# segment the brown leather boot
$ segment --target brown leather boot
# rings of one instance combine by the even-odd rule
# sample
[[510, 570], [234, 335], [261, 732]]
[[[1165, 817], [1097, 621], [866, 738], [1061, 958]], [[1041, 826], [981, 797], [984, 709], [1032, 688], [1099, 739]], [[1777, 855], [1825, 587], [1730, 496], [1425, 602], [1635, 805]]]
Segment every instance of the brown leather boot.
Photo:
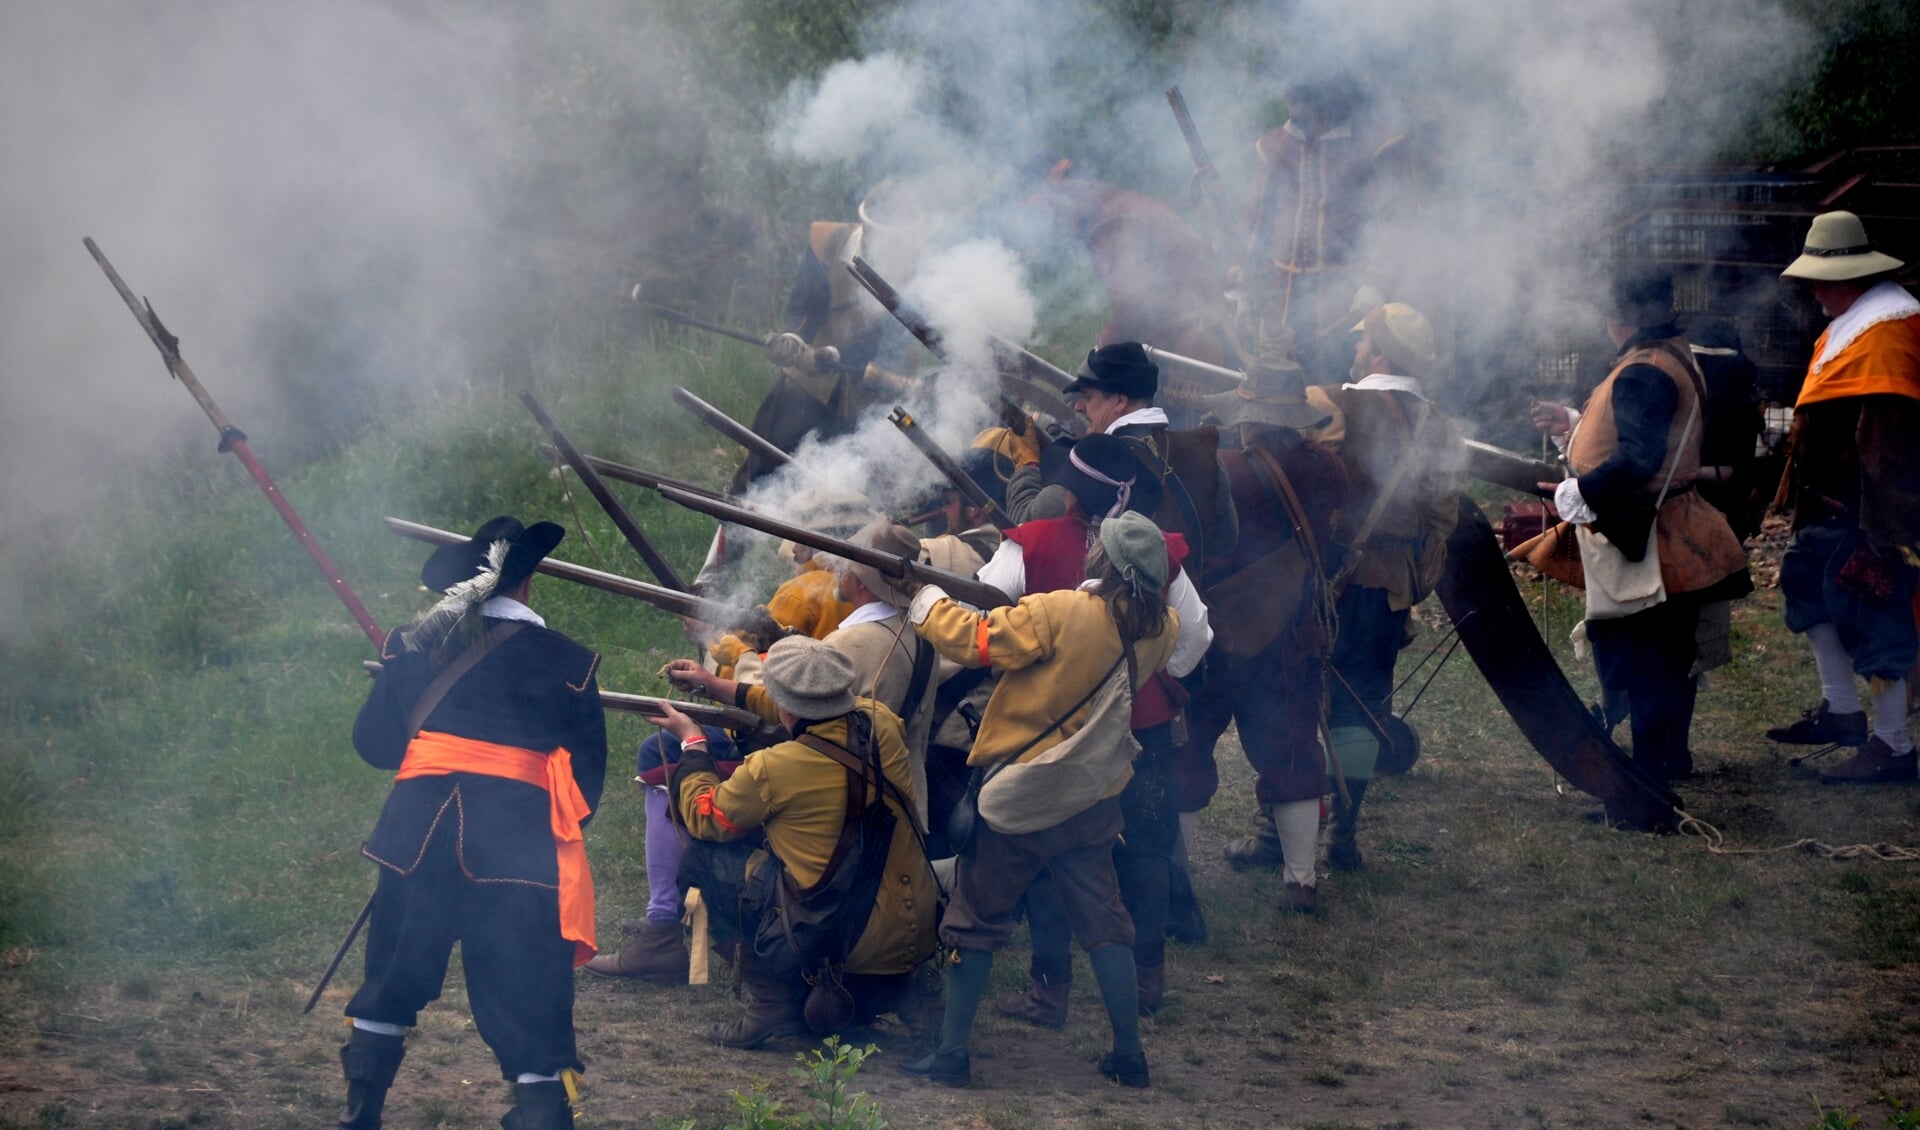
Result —
[[1335, 794], [1327, 856], [1329, 866], [1334, 870], [1349, 871], [1364, 871], [1364, 862], [1357, 844], [1357, 816], [1368, 787], [1368, 780], [1352, 779], [1347, 782], [1349, 802]]
[[1822, 783], [1850, 783], [1859, 784], [1909, 782], [1916, 780], [1916, 766], [1920, 764], [1920, 758], [1912, 752], [1897, 757], [1886, 742], [1874, 734], [1859, 752], [1842, 764], [1820, 773], [1819, 778]]
[[749, 944], [743, 947], [741, 979], [751, 996], [751, 1001], [745, 1012], [708, 1029], [707, 1040], [721, 1046], [744, 1049], [756, 1048], [770, 1039], [806, 1034], [810, 1031], [804, 1015], [804, 1002], [808, 986], [796, 977], [791, 984], [769, 977]]
[[1033, 978], [1026, 993], [1002, 995], [995, 1003], [996, 1012], [1000, 1015], [1025, 1021], [1036, 1026], [1053, 1029], [1065, 1028], [1067, 1020], [1071, 983], [1066, 981], [1054, 982]]
[[636, 927], [626, 927], [628, 941], [618, 953], [597, 955], [583, 966], [586, 972], [606, 977], [633, 978], [657, 984], [686, 984], [688, 980], [689, 956], [681, 926], [676, 923], [659, 924], [644, 922]]
[[1277, 908], [1284, 913], [1311, 915], [1317, 913], [1317, 891], [1315, 887], [1290, 882], [1286, 882]]
[[1284, 856], [1270, 808], [1262, 806], [1262, 826], [1257, 832], [1234, 840], [1223, 850], [1223, 857], [1235, 870], [1256, 869], [1278, 869], [1284, 864]]
[[1152, 1016], [1163, 1006], [1165, 998], [1165, 968], [1163, 964], [1156, 966], [1138, 966], [1136, 970], [1139, 1010], [1141, 1016]]

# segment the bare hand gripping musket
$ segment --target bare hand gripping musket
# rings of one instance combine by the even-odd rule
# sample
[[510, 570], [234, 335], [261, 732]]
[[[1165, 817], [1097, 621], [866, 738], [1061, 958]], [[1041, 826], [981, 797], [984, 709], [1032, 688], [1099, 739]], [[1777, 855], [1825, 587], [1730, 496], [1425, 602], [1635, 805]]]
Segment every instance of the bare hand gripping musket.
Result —
[[[547, 558], [535, 567], [534, 571], [605, 591], [642, 600], [676, 615], [725, 626], [757, 623], [765, 618], [752, 611], [584, 566]], [[392, 517], [383, 519], [391, 532], [433, 545], [462, 544], [469, 540], [466, 536]]]
[[903, 407], [897, 406], [887, 419], [941, 472], [972, 507], [983, 512], [988, 521], [1003, 532], [1013, 528], [1015, 524], [1000, 507], [946, 451], [941, 448]]
[[608, 488], [586, 456], [577, 448], [530, 391], [522, 391], [522, 402], [552, 439], [555, 446], [589, 492], [606, 512], [631, 546], [663, 586], [683, 593], [688, 591], [688, 586]]
[[[917, 339], [943, 362], [951, 359], [942, 334], [890, 284], [862, 258], [855, 256], [847, 267], [852, 276]], [[1003, 337], [989, 332], [987, 337], [997, 365], [1054, 390], [1064, 389], [1073, 379], [1072, 375]]]
[[291, 531], [377, 651], [384, 646], [385, 634], [249, 447], [246, 435], [226, 418], [178, 351], [179, 340], [161, 324], [149, 303], [137, 299], [91, 237], [84, 238], [82, 242], [160, 352], [170, 375], [182, 382], [220, 433], [219, 451], [233, 453]]
[[905, 581], [936, 585], [958, 600], [986, 610], [1009, 605], [1014, 602], [997, 588], [902, 556], [862, 546], [725, 502], [664, 487], [658, 492], [664, 497], [688, 508], [728, 522], [754, 529], [854, 562], [870, 566], [886, 576]]

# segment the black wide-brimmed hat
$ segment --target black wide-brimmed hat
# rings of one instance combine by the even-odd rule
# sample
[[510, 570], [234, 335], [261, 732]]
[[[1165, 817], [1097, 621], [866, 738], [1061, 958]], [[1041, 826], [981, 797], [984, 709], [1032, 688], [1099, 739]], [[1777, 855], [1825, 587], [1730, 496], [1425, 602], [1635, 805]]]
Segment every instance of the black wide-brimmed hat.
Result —
[[528, 528], [512, 516], [498, 516], [484, 523], [467, 542], [439, 547], [427, 560], [421, 571], [421, 582], [432, 590], [443, 593], [483, 572], [495, 543], [506, 543], [505, 555], [500, 565], [499, 578], [491, 590], [495, 593], [509, 592], [534, 571], [538, 565], [565, 537], [565, 528], [550, 522], [539, 522]]
[[1157, 393], [1159, 370], [1140, 342], [1119, 342], [1091, 350], [1075, 379], [1061, 391], [1063, 395], [1092, 390], [1119, 394], [1134, 399], [1150, 399]]
[[[1072, 442], [1054, 441], [1042, 451], [1041, 468], [1043, 483], [1061, 486], [1073, 494], [1088, 517], [1097, 520], [1114, 514], [1117, 508], [1151, 516], [1158, 510], [1164, 494], [1160, 481], [1145, 468], [1126, 439], [1097, 433]], [[1125, 506], [1119, 506], [1122, 489], [1126, 491]]]

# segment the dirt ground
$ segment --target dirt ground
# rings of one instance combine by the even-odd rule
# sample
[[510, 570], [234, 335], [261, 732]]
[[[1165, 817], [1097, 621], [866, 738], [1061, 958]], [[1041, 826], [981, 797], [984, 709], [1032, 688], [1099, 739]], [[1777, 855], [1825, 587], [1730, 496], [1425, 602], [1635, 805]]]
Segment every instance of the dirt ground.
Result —
[[[1251, 820], [1251, 777], [1230, 737], [1219, 752], [1224, 781], [1192, 852], [1212, 937], [1169, 952], [1169, 1006], [1143, 1028], [1155, 1086], [1134, 1092], [1105, 1083], [1094, 1070], [1108, 1033], [1083, 962], [1066, 1032], [1034, 1030], [984, 1011], [975, 1034], [974, 1087], [958, 1092], [898, 1076], [905, 1041], [896, 1029], [851, 1034], [884, 1050], [858, 1077], [895, 1127], [1811, 1126], [1819, 1103], [1882, 1120], [1875, 1096], [1920, 1101], [1920, 876], [1911, 862], [1836, 859], [1808, 850], [1716, 855], [1697, 836], [1652, 836], [1609, 830], [1524, 745], [1468, 662], [1457, 657], [1416, 714], [1428, 751], [1410, 775], [1376, 782], [1361, 824], [1367, 871], [1324, 878], [1321, 914], [1308, 920], [1277, 914], [1278, 876], [1231, 871], [1219, 853]], [[190, 963], [161, 974], [97, 973], [62, 954], [12, 951], [0, 971], [0, 1127], [288, 1127], [330, 1125], [339, 1095], [340, 1008], [355, 981], [352, 962], [313, 1016], [299, 1015], [311, 972], [259, 978]], [[1721, 829], [1733, 849], [1769, 848], [1810, 836], [1830, 844], [1920, 844], [1920, 788], [1825, 788], [1756, 735], [1763, 722], [1791, 716], [1809, 699], [1810, 664], [1777, 629], [1777, 599], [1764, 592], [1736, 612], [1737, 663], [1703, 696], [1695, 743], [1702, 774], [1680, 788], [1690, 811]], [[699, 1034], [735, 1007], [718, 963], [713, 986], [662, 988], [581, 978], [576, 1021], [588, 1066], [580, 1126], [724, 1125], [734, 1114], [729, 1094], [763, 1081], [795, 1107], [801, 1090], [786, 1074], [802, 1040], [752, 1054], [714, 1049]], [[504, 1085], [470, 1023], [456, 977], [414, 1037], [387, 1118], [392, 1127], [491, 1127], [503, 1111]], [[1022, 987], [1027, 954], [1018, 943], [995, 965], [996, 992]], [[636, 911], [645, 892], [602, 887], [602, 922]], [[336, 926], [316, 923], [309, 951], [325, 954]]]

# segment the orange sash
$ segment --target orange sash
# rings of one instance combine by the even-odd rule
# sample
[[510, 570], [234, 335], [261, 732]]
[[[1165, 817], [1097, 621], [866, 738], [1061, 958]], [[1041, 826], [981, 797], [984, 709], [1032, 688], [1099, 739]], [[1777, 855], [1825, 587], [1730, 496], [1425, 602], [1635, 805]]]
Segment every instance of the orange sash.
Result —
[[571, 753], [562, 746], [549, 755], [438, 732], [422, 731], [409, 745], [395, 780], [462, 772], [516, 780], [550, 793], [550, 822], [556, 849], [561, 936], [575, 943], [575, 967], [583, 965], [595, 955], [595, 907], [593, 886], [580, 821], [591, 813], [571, 773]]
[[[1811, 365], [1796, 406], [1839, 398], [1891, 393], [1920, 399], [1920, 315], [1912, 315], [1868, 327], [1824, 364]], [[1823, 353], [1831, 326], [1816, 342], [1813, 355], [1816, 359]]]

